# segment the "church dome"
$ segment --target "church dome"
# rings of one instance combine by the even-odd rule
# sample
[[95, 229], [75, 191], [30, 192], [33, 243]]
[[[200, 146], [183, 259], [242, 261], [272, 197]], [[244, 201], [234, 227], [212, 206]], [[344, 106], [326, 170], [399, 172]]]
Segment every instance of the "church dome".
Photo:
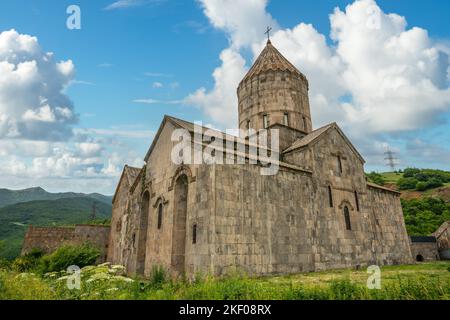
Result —
[[239, 128], [245, 131], [251, 129], [255, 130], [268, 129], [274, 126], [286, 128], [290, 130], [290, 135], [295, 136], [299, 133], [307, 134], [312, 131], [312, 125], [308, 95], [309, 87], [307, 78], [273, 46], [270, 40], [269, 40], [259, 56], [239, 85], [238, 90]]
[[263, 73], [271, 71], [276, 71], [289, 72], [292, 74], [300, 77], [307, 81], [305, 76], [291, 63], [273, 46], [269, 39], [266, 46], [261, 53], [251, 68], [241, 82], [241, 84], [254, 77], [258, 76]]

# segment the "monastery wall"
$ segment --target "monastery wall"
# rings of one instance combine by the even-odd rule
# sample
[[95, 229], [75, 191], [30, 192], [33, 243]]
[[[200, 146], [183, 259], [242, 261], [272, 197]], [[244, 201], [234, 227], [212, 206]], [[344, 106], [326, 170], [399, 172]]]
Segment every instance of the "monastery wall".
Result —
[[34, 249], [41, 249], [46, 253], [50, 253], [64, 245], [80, 245], [88, 243], [100, 250], [99, 262], [105, 261], [108, 249], [110, 228], [108, 226], [90, 225], [77, 225], [74, 227], [37, 227], [29, 226], [28, 230], [25, 236], [22, 248], [22, 255], [27, 253]]

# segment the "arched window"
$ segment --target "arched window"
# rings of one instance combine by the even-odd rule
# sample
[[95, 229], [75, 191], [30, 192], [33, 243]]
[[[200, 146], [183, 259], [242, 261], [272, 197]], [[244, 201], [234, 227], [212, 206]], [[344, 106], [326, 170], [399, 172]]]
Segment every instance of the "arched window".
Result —
[[192, 236], [192, 243], [195, 244], [197, 243], [197, 224], [195, 224], [193, 225]]
[[161, 229], [162, 225], [163, 209], [163, 205], [161, 202], [158, 207], [158, 213], [157, 228], [160, 229]]
[[423, 256], [420, 254], [418, 256], [417, 254], [416, 261], [419, 262], [423, 262], [424, 260]]
[[356, 190], [354, 193], [355, 197], [355, 201], [357, 210], [359, 213], [360, 209], [359, 200], [358, 193]]
[[352, 230], [350, 218], [350, 213], [348, 208], [347, 205], [344, 209], [344, 213], [346, 228], [348, 230]]
[[329, 202], [329, 206], [331, 207], [335, 206], [333, 204], [333, 199], [332, 190], [331, 186], [328, 186], [328, 192]]
[[303, 119], [303, 123], [304, 131], [307, 131], [308, 130], [307, 125], [306, 117], [304, 116], [301, 118]]

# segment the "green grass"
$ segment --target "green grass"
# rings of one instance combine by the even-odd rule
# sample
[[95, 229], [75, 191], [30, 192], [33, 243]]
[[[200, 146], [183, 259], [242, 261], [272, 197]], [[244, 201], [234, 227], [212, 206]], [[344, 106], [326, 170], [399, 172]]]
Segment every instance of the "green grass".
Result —
[[126, 299], [145, 299], [170, 300], [177, 299], [200, 300], [340, 300], [450, 300], [450, 261], [403, 266], [382, 267], [380, 290], [369, 290], [366, 285], [369, 274], [364, 270], [340, 270], [284, 276], [254, 278], [238, 275], [217, 279], [198, 275], [193, 281], [173, 281], [163, 274], [161, 268], [155, 268], [154, 273], [148, 281], [126, 278], [120, 273], [123, 267], [103, 265], [96, 267], [87, 267], [82, 269], [81, 290], [69, 290], [66, 286], [67, 275], [54, 273], [41, 276], [30, 274], [19, 274], [9, 271], [0, 271], [0, 299], [87, 299], [113, 300]]
[[386, 173], [381, 173], [381, 174], [383, 178], [387, 184], [396, 184], [399, 179], [403, 177], [403, 174], [399, 173], [391, 172], [384, 172]]

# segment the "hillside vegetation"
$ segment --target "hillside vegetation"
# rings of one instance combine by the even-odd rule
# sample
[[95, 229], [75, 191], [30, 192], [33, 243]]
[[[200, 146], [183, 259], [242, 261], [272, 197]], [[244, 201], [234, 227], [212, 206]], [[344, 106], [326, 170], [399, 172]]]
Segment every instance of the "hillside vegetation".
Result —
[[109, 219], [111, 216], [112, 205], [102, 202], [89, 197], [73, 197], [54, 200], [32, 201], [16, 204], [0, 208], [0, 258], [12, 259], [16, 257], [20, 252], [24, 236], [27, 229], [28, 225], [39, 226], [51, 226], [72, 225], [80, 223], [84, 223], [90, 220], [94, 203], [96, 206], [96, 217], [100, 219]]
[[373, 172], [367, 175], [368, 179], [372, 182], [395, 189], [401, 192], [402, 204], [407, 230], [410, 235], [429, 235], [435, 231], [443, 223], [450, 220], [450, 172], [441, 170], [409, 168], [402, 171], [395, 172], [377, 173]]

